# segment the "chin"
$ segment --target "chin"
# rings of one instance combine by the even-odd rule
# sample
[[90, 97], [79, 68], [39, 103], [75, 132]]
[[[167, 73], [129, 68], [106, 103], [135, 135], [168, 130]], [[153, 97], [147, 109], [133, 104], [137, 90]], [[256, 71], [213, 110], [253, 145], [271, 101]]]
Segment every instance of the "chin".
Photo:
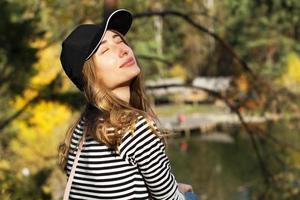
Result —
[[128, 79], [124, 81], [122, 85], [128, 85], [129, 86], [134, 78], [138, 76], [140, 72], [140, 70], [138, 70], [138, 71], [127, 78]]
[[140, 70], [141, 71], [139, 67], [137, 66], [136, 65], [137, 74], [136, 75], [140, 74]]
[[131, 76], [133, 76], [128, 78], [133, 78], [139, 74], [141, 70], [140, 69], [137, 65], [133, 66], [132, 65], [131, 69], [128, 69], [128, 75]]
[[138, 76], [140, 72], [138, 72], [136, 73], [129, 78], [129, 80], [131, 80]]

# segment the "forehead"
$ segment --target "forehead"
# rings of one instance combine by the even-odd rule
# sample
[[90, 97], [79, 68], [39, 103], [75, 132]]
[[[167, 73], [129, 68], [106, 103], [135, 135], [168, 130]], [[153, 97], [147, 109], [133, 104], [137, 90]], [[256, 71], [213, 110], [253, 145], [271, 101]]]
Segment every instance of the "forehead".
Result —
[[101, 42], [100, 43], [99, 47], [102, 47], [100, 46], [104, 44], [107, 43], [108, 40], [111, 40], [117, 36], [119, 34], [112, 32], [114, 31], [107, 30], [104, 34], [104, 35]]
[[119, 34], [116, 32], [111, 31], [113, 30], [107, 30], [104, 35], [103, 39], [107, 39], [112, 37], [114, 35]]

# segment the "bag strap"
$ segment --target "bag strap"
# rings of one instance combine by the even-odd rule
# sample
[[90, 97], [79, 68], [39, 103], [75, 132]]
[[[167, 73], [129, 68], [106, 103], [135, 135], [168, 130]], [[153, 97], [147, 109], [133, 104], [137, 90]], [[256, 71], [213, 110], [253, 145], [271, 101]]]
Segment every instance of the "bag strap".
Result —
[[83, 145], [83, 144], [85, 140], [85, 135], [83, 131], [83, 135], [78, 148], [74, 162], [72, 166], [71, 172], [69, 176], [68, 180], [64, 194], [64, 196], [63, 200], [68, 200], [69, 198], [69, 196], [71, 188], [72, 183], [75, 173], [76, 167], [78, 163], [78, 161]]

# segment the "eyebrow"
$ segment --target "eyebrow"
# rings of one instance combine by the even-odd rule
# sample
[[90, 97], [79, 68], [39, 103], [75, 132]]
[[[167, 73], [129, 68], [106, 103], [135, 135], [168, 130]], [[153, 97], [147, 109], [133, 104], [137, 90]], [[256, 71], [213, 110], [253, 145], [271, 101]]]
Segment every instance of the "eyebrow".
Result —
[[[102, 44], [107, 42], [107, 40], [102, 40], [104, 41], [101, 41], [99, 46]], [[112, 36], [113, 39], [119, 36], [120, 35], [116, 34]]]

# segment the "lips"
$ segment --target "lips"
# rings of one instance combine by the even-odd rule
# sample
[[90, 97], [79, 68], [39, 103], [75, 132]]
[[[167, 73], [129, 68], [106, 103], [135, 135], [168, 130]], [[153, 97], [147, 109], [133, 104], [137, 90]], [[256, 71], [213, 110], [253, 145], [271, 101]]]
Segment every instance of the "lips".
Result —
[[120, 68], [130, 66], [134, 64], [135, 62], [133, 58], [134, 57], [131, 57], [127, 59], [120, 67]]

